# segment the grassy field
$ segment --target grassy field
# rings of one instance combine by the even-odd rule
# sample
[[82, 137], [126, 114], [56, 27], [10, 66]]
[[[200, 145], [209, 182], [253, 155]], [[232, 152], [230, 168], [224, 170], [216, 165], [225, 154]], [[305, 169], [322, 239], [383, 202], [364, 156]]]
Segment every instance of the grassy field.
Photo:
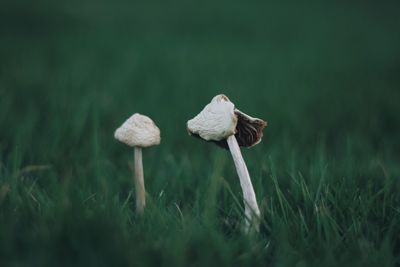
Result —
[[[168, 2], [99, 1], [33, 2], [13, 1], [0, 3], [0, 266], [310, 266], [400, 266], [400, 27], [399, 6], [389, 2], [350, 4], [315, 3], [309, 5], [230, 1]], [[213, 145], [188, 136], [185, 122], [196, 115], [213, 96], [223, 92], [243, 111], [268, 121], [263, 142], [251, 149], [243, 149], [263, 217], [259, 235], [245, 235], [241, 230], [243, 206], [239, 182], [229, 153]], [[143, 218], [135, 215], [135, 200], [131, 169], [133, 150], [113, 140], [114, 130], [135, 111], [151, 116], [161, 129], [162, 141], [160, 146], [144, 150], [145, 179], [148, 205]]]

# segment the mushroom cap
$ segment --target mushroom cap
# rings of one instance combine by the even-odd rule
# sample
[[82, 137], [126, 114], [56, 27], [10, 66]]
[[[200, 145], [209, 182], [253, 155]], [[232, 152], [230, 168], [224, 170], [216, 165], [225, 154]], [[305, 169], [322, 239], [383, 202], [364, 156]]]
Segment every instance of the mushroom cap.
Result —
[[160, 144], [160, 130], [150, 118], [144, 115], [138, 114], [140, 113], [135, 113], [116, 130], [114, 135], [115, 139], [132, 147], [148, 147]]
[[188, 121], [187, 126], [189, 134], [207, 141], [211, 141], [224, 148], [229, 149], [226, 140], [230, 135], [235, 135], [239, 145], [243, 147], [251, 147], [256, 145], [262, 141], [263, 131], [267, 124], [264, 120], [252, 117], [235, 108], [234, 104], [224, 95], [217, 95], [212, 100], [196, 117]]
[[213, 98], [211, 102], [205, 106], [203, 110], [195, 117], [187, 122], [187, 128], [190, 134], [198, 135], [201, 138], [207, 141], [219, 141], [227, 138], [232, 135], [236, 133], [237, 117], [234, 113], [234, 104], [224, 95], [218, 95]]

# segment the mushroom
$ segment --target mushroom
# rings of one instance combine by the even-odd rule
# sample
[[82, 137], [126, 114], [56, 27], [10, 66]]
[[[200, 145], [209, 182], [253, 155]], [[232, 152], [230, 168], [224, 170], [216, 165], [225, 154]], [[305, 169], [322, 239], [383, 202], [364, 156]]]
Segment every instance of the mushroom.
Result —
[[195, 117], [187, 122], [187, 127], [189, 134], [207, 141], [213, 142], [222, 147], [230, 150], [239, 177], [240, 183], [243, 193], [243, 199], [245, 210], [245, 229], [246, 233], [253, 225], [258, 232], [260, 220], [260, 211], [256, 200], [256, 196], [253, 188], [249, 173], [240, 150], [240, 146], [249, 148], [259, 143], [263, 135], [263, 130], [268, 123], [260, 119], [251, 117], [235, 108], [234, 104], [223, 94], [214, 97], [210, 103]]
[[115, 139], [132, 147], [134, 147], [134, 180], [136, 196], [136, 210], [139, 214], [143, 213], [145, 205], [145, 192], [143, 168], [142, 157], [142, 148], [144, 148], [160, 144], [160, 130], [150, 118], [141, 114], [135, 113], [116, 130], [114, 135]]

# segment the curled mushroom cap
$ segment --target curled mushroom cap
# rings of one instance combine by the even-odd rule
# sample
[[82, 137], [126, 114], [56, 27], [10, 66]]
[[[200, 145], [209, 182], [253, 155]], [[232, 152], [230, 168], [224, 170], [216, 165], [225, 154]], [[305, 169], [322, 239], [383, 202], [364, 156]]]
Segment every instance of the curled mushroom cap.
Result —
[[147, 147], [156, 145], [160, 144], [160, 130], [150, 118], [144, 115], [138, 114], [140, 113], [135, 113], [116, 130], [114, 136], [118, 140], [126, 144], [133, 147]]
[[267, 126], [267, 122], [261, 119], [254, 118], [244, 113], [237, 109], [235, 109], [235, 114], [238, 118], [238, 122], [236, 126], [236, 132], [235, 136], [237, 140], [239, 145], [245, 147], [251, 147], [256, 145], [261, 142], [263, 135], [263, 129]]
[[205, 106], [203, 110], [195, 117], [187, 122], [187, 127], [190, 134], [197, 135], [201, 138], [207, 141], [219, 141], [225, 139], [231, 135], [236, 133], [237, 118], [234, 113], [234, 105], [226, 96], [222, 95], [218, 95], [213, 98], [211, 102]]
[[204, 140], [213, 142], [222, 147], [227, 149], [229, 147], [225, 139], [234, 134], [240, 147], [252, 147], [262, 141], [263, 131], [267, 124], [264, 120], [252, 117], [235, 108], [234, 104], [225, 95], [221, 94], [214, 97], [210, 103], [195, 117], [187, 122], [187, 127], [189, 134], [199, 137]]

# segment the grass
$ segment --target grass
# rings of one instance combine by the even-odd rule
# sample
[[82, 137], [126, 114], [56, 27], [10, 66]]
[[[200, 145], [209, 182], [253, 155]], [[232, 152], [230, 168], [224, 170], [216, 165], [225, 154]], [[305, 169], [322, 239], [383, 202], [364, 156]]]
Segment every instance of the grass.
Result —
[[[400, 132], [399, 23], [395, 4], [314, 4], [307, 6], [254, 2], [155, 3], [88, 1], [62, 4], [45, 1], [34, 4], [16, 1], [12, 4], [0, 3], [0, 262], [2, 266], [398, 266], [400, 242], [400, 145], [398, 138]], [[263, 142], [251, 150], [243, 150], [263, 216], [260, 234], [247, 236], [240, 230], [243, 209], [239, 184], [229, 152], [186, 135], [185, 123], [218, 93], [226, 93], [243, 111], [269, 121]], [[133, 112], [140, 112], [153, 118], [162, 130], [162, 145], [143, 151], [148, 206], [142, 218], [136, 216], [131, 168], [133, 151], [112, 139], [114, 130]]]

